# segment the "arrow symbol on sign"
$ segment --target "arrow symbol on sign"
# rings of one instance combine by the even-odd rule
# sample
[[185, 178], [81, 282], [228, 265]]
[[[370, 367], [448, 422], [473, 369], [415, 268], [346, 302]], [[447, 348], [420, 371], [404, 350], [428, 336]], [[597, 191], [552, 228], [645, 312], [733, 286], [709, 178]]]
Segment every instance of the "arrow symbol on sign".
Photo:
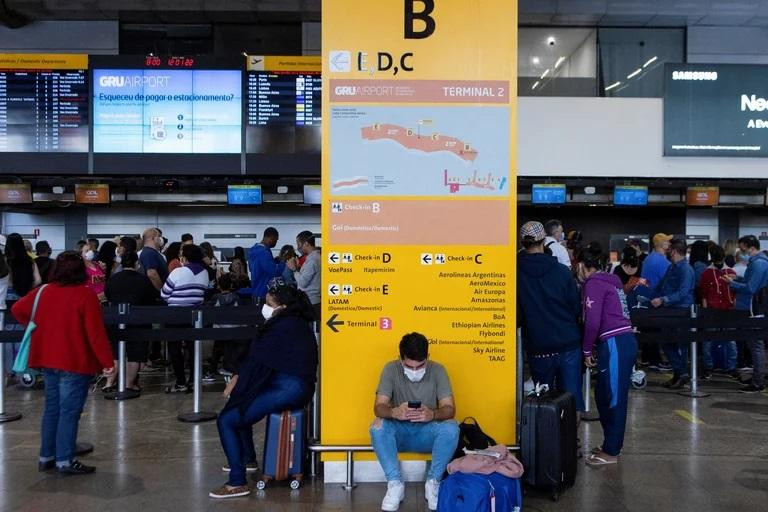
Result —
[[335, 71], [344, 71], [349, 64], [348, 56], [349, 56], [348, 52], [340, 51], [339, 52], [335, 52], [331, 58], [331, 63]]
[[336, 320], [338, 315], [337, 314], [333, 314], [329, 319], [327, 323], [325, 324], [334, 332], [339, 332], [339, 331], [336, 327], [336, 326], [340, 326], [345, 324], [345, 322], [340, 320]]
[[336, 285], [332, 285], [329, 289], [330, 294], [333, 295], [337, 295], [339, 291], [338, 287]]
[[432, 257], [428, 254], [425, 254], [422, 259], [423, 262], [428, 265], [432, 261]]
[[337, 263], [338, 261], [338, 253], [333, 253], [329, 255], [329, 261], [332, 263]]

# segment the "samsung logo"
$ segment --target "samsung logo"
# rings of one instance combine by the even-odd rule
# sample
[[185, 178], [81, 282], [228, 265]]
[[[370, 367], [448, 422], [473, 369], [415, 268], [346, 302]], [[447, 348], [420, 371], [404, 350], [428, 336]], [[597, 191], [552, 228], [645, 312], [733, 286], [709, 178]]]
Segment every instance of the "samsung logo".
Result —
[[716, 81], [718, 78], [718, 73], [713, 71], [673, 71], [672, 76], [672, 80], [699, 81]]

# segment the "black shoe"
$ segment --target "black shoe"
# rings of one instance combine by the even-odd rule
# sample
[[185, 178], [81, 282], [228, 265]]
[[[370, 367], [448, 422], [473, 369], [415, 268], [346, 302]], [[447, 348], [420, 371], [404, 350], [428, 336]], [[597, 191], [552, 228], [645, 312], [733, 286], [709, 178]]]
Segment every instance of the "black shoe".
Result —
[[67, 466], [62, 466], [57, 468], [59, 473], [64, 474], [78, 475], [85, 474], [93, 474], [97, 469], [93, 466], [88, 466], [83, 464], [76, 460]]
[[732, 378], [740, 382], [741, 382], [741, 374], [740, 372], [736, 370], [733, 370], [727, 373]]
[[690, 379], [691, 380], [689, 376], [683, 376], [679, 378], [677, 382], [670, 386], [669, 389], [676, 390], [680, 390], [690, 383]]
[[708, 381], [709, 380], [712, 378], [712, 370], [706, 369], [703, 372], [702, 376], [699, 378], [702, 380]]
[[48, 471], [56, 468], [55, 460], [50, 460], [52, 461], [40, 462], [38, 464], [38, 472], [43, 472]]
[[671, 379], [661, 385], [664, 387], [670, 389], [674, 386], [679, 382], [680, 378], [674, 375]]
[[755, 386], [754, 384], [750, 384], [750, 385], [745, 386], [740, 389], [739, 392], [744, 393], [751, 394], [763, 392], [765, 390], [765, 386], [759, 387]]

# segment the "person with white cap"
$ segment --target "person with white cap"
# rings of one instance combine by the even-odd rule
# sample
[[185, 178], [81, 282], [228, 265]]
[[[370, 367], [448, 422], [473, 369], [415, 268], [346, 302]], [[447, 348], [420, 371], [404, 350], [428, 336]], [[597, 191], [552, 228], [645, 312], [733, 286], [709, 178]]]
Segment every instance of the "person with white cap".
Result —
[[582, 333], [579, 324], [581, 313], [581, 299], [578, 289], [569, 269], [554, 257], [545, 253], [544, 244], [547, 235], [543, 225], [538, 222], [526, 222], [519, 231], [523, 250], [518, 256], [517, 291], [519, 317], [523, 338], [523, 346], [527, 353], [532, 378], [535, 383], [548, 385], [550, 389], [556, 389], [569, 392], [575, 396], [577, 410], [584, 410], [581, 380], [582, 351], [581, 346]]

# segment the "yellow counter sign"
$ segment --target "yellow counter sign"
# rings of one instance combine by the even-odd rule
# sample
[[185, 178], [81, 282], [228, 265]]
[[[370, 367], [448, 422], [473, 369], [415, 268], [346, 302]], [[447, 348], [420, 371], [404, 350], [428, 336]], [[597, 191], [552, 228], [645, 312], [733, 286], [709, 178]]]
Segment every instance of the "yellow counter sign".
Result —
[[322, 69], [321, 60], [320, 56], [263, 56], [247, 55], [247, 71], [254, 71], [293, 72], [316, 73], [320, 73]]
[[328, 445], [370, 443], [368, 432], [379, 375], [385, 363], [398, 358], [398, 342], [404, 334], [417, 330], [430, 339], [430, 357], [447, 368], [457, 406], [457, 417], [474, 416], [497, 441], [512, 444], [516, 439], [515, 239], [516, 45], [517, 4], [508, 0], [360, 2], [329, 0], [323, 2], [323, 304], [325, 319], [321, 341], [321, 442]]
[[88, 55], [82, 54], [0, 54], [0, 69], [11, 70], [45, 70], [49, 69], [54, 70], [72, 69], [83, 70], [88, 69]]

